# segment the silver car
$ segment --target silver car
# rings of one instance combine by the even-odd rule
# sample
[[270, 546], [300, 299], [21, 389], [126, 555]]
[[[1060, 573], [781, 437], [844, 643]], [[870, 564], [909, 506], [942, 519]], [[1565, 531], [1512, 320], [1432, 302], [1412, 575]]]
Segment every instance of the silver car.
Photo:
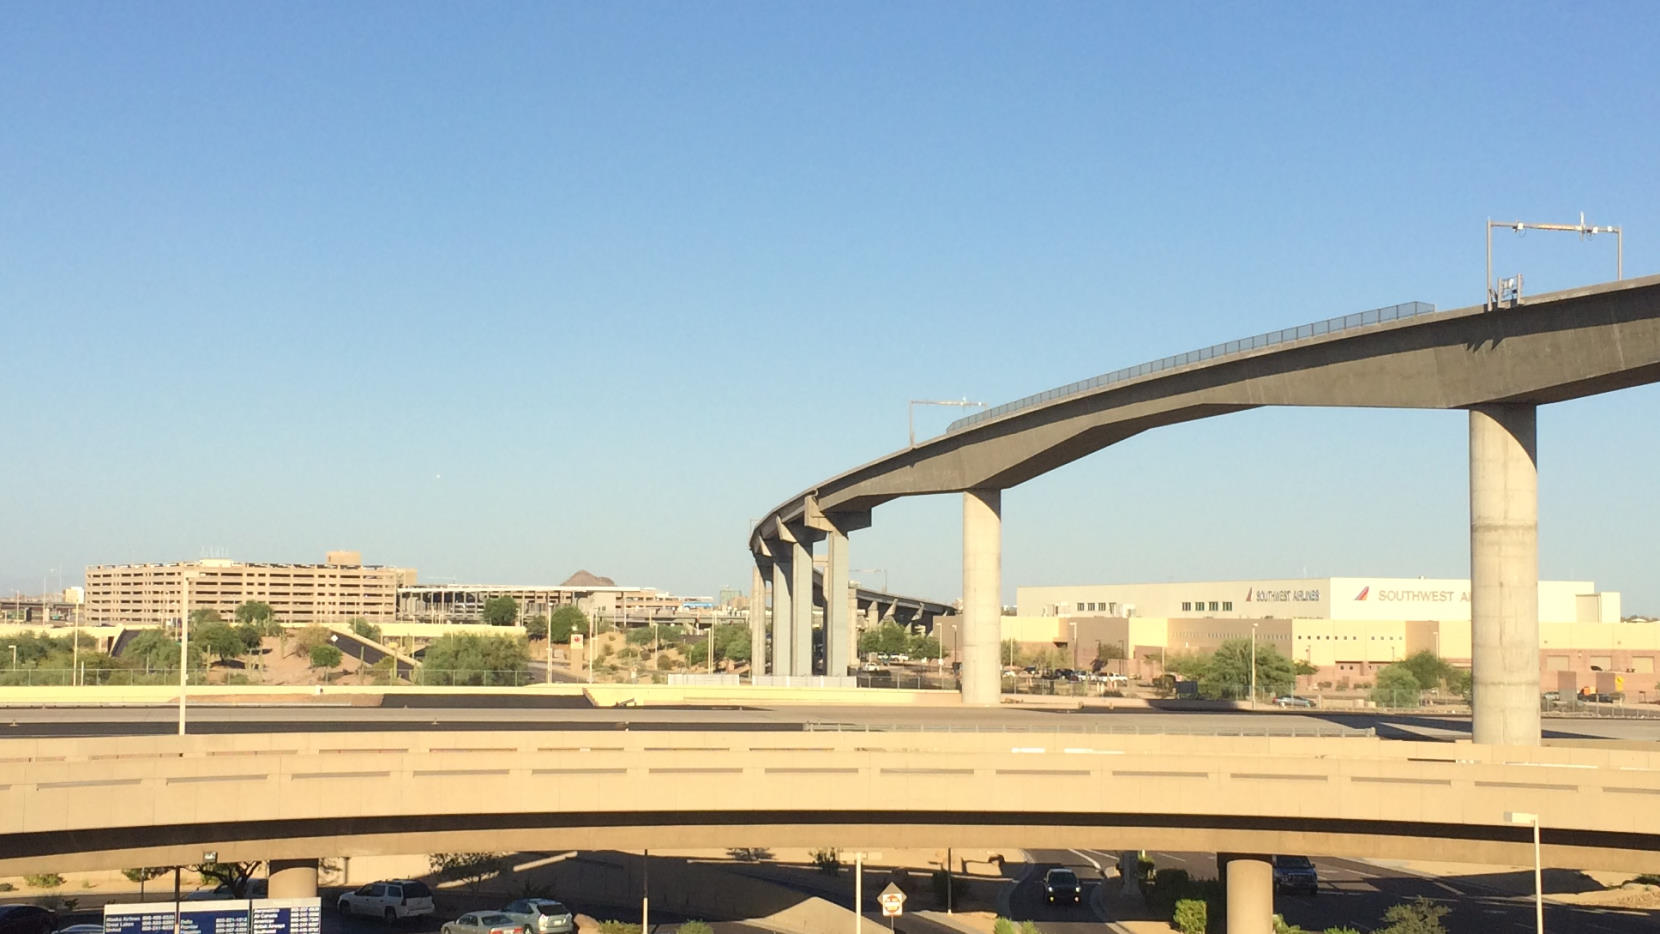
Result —
[[570, 909], [558, 900], [532, 898], [513, 901], [501, 911], [525, 926], [526, 934], [571, 934], [575, 931], [574, 916]]
[[509, 915], [499, 912], [475, 912], [462, 915], [456, 920], [442, 925], [440, 934], [523, 934], [524, 926]]

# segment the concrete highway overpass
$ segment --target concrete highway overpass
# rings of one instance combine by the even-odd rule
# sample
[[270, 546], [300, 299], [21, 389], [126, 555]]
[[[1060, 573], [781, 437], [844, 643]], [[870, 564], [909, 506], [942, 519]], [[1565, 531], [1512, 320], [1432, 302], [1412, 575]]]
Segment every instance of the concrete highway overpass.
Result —
[[[957, 422], [948, 432], [821, 481], [773, 508], [755, 527], [748, 542], [755, 558], [751, 625], [763, 626], [764, 589], [771, 580], [774, 674], [810, 674], [813, 596], [810, 575], [814, 545], [824, 541], [831, 590], [847, 581], [849, 532], [870, 526], [872, 509], [897, 497], [945, 493], [964, 494], [962, 696], [972, 704], [995, 704], [998, 694], [1001, 491], [1148, 430], [1263, 406], [1348, 406], [1468, 410], [1470, 423], [1473, 677], [1478, 742], [1534, 744], [1538, 736], [1536, 406], [1660, 381], [1660, 276], [1546, 294], [1490, 310], [1481, 306], [1442, 311], [1417, 303], [1330, 320], [1223, 345], [1053, 389]], [[833, 650], [847, 642], [845, 610], [833, 602], [826, 609], [828, 671], [838, 674], [849, 660]]]
[[1506, 823], [1507, 810], [1541, 814], [1545, 866], [1658, 872], [1660, 862], [1660, 751], [1597, 747], [1506, 747], [1351, 738], [1138, 736], [1090, 733], [758, 732], [547, 731], [284, 733], [0, 740], [0, 874], [197, 863], [208, 850], [223, 860], [287, 860], [407, 852], [702, 847], [1040, 847], [1346, 855], [1519, 865], [1532, 862], [1531, 830]]

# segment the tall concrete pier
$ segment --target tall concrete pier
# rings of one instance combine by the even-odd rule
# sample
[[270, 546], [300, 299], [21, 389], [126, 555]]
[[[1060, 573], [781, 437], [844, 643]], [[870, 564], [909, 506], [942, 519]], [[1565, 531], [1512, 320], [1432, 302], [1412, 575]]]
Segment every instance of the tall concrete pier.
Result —
[[825, 675], [836, 677], [846, 676], [852, 663], [850, 631], [851, 625], [851, 608], [849, 600], [849, 544], [846, 532], [839, 528], [832, 528], [826, 534], [826, 563], [823, 588], [825, 606], [824, 613]]
[[751, 666], [752, 673], [764, 673], [766, 669], [766, 622], [767, 616], [766, 601], [767, 597], [765, 575], [769, 569], [760, 557], [756, 556], [752, 576], [748, 617], [750, 630]]
[[999, 704], [1001, 687], [998, 659], [1001, 630], [1000, 574], [1001, 554], [1001, 491], [995, 488], [965, 491], [963, 503], [963, 588], [961, 689], [963, 703], [989, 706]]
[[1536, 444], [1536, 406], [1522, 404], [1495, 404], [1473, 407], [1469, 413], [1471, 545], [1472, 733], [1477, 744], [1536, 745], [1540, 742], [1538, 586], [1538, 510]]
[[794, 603], [791, 592], [791, 570], [790, 545], [786, 543], [776, 549], [772, 566], [772, 664], [770, 670], [773, 675], [789, 675], [794, 673], [792, 652], [793, 640], [793, 611]]
[[791, 528], [795, 540], [790, 546], [792, 554], [790, 596], [792, 605], [791, 616], [792, 622], [790, 654], [793, 660], [789, 675], [813, 675], [813, 611], [814, 607], [813, 554], [811, 540], [804, 529]]

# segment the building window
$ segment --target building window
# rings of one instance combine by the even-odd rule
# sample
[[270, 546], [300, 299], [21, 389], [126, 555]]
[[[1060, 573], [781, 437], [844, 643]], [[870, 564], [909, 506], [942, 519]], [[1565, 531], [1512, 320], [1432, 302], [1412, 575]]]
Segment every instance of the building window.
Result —
[[1186, 612], [1191, 611], [1192, 607], [1191, 602], [1185, 601], [1181, 603], [1181, 607], [1182, 611]]
[[1232, 611], [1233, 605], [1231, 601], [1223, 601], [1222, 606], [1222, 611]]
[[1076, 605], [1076, 611], [1080, 612], [1084, 611], [1085, 604], [1082, 602], [1078, 602]]
[[1209, 601], [1209, 610], [1213, 612], [1218, 611], [1220, 607], [1218, 601]]

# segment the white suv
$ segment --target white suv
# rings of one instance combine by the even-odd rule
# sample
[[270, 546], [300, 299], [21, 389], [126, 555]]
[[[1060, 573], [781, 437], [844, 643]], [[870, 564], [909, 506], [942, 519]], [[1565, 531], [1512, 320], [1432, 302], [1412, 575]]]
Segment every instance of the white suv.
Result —
[[337, 902], [338, 911], [344, 915], [356, 914], [382, 918], [389, 922], [405, 918], [433, 914], [434, 906], [431, 890], [422, 882], [410, 880], [388, 880], [370, 884], [340, 896]]

